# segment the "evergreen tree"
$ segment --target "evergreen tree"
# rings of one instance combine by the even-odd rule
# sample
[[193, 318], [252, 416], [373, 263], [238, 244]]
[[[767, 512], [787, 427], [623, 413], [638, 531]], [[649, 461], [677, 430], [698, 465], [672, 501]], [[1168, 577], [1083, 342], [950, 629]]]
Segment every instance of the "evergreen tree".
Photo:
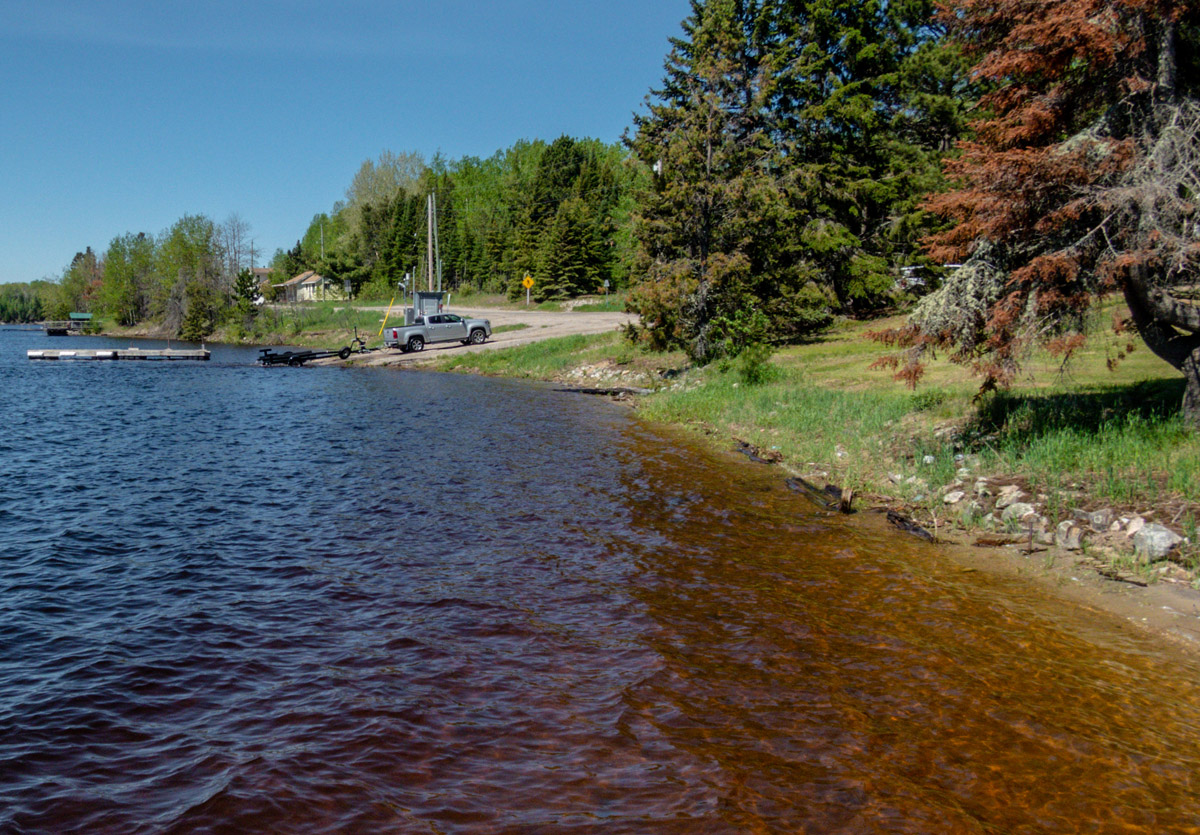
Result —
[[1128, 323], [1152, 351], [1185, 374], [1183, 413], [1189, 421], [1200, 426], [1200, 311], [1191, 301], [1200, 264], [1200, 230], [1194, 220], [1200, 183], [1200, 4], [1196, 0], [1162, 3], [1137, 0], [1061, 0], [1035, 4], [1024, 0], [955, 0], [943, 15], [957, 44], [976, 62], [975, 73], [989, 85], [973, 141], [960, 143], [961, 156], [947, 162], [958, 187], [930, 201], [953, 225], [931, 239], [932, 253], [939, 260], [966, 261], [937, 293], [923, 301], [907, 329], [880, 337], [915, 348], [898, 374], [914, 384], [922, 372], [920, 350], [929, 344], [953, 347], [955, 359], [974, 365], [988, 388], [1009, 383], [1029, 347], [1040, 341], [1067, 355], [1083, 341], [1079, 331], [1085, 312], [1108, 290], [1121, 291], [1132, 315]]
[[637, 133], [630, 143], [637, 156], [655, 172], [652, 188], [643, 197], [637, 222], [641, 278], [630, 304], [643, 318], [642, 336], [655, 347], [683, 346], [700, 362], [735, 351], [766, 336], [768, 322], [775, 333], [808, 333], [828, 322], [827, 301], [813, 283], [814, 274], [799, 264], [783, 241], [796, 222], [778, 173], [772, 107], [779, 94], [778, 31], [769, 8], [739, 0], [692, 0], [692, 16], [684, 22], [685, 38], [674, 39], [666, 64], [667, 75], [647, 114], [636, 119]]
[[533, 295], [537, 301], [564, 299], [595, 291], [600, 281], [598, 245], [587, 217], [587, 205], [578, 197], [565, 200], [560, 204], [543, 237], [543, 243], [538, 254], [538, 266], [533, 276], [535, 280]]

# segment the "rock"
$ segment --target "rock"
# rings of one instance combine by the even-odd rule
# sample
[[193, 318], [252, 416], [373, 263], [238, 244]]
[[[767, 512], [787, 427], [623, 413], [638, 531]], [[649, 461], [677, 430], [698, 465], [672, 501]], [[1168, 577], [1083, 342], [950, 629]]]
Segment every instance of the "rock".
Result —
[[1122, 528], [1121, 521], [1117, 520], [1111, 523], [1109, 527], [1109, 532], [1114, 533], [1120, 532]]
[[1112, 510], [1107, 508], [1091, 512], [1083, 511], [1078, 509], [1074, 511], [1074, 516], [1080, 523], [1088, 526], [1097, 532], [1103, 532], [1107, 531], [1113, 519], [1114, 514]]
[[1037, 533], [1036, 536], [1038, 543], [1044, 545], [1056, 545], [1056, 536], [1054, 532], [1043, 530]]
[[1150, 561], [1165, 558], [1183, 542], [1183, 538], [1167, 528], [1157, 523], [1146, 524], [1133, 537], [1135, 552], [1146, 561]]
[[1025, 495], [1017, 485], [1008, 485], [1000, 489], [996, 504], [996, 508], [1001, 510], [1005, 509], [1011, 505], [1020, 501]]
[[980, 523], [984, 528], [990, 529], [994, 527], [996, 523], [996, 519], [995, 514], [990, 512], [982, 518]]
[[925, 455], [922, 460], [925, 465], [932, 465], [936, 463], [936, 458], [932, 455]]
[[891, 473], [888, 477], [891, 482], [897, 484], [901, 483], [904, 479], [903, 475], [899, 473]]
[[1125, 532], [1127, 537], [1133, 537], [1146, 526], [1146, 520], [1140, 516], [1134, 516], [1127, 524]]
[[1055, 531], [1055, 544], [1059, 547], [1069, 551], [1079, 550], [1082, 542], [1083, 529], [1072, 520], [1065, 520], [1060, 522]]
[[948, 505], [956, 504], [961, 501], [962, 501], [966, 493], [960, 490], [956, 490], [946, 494], [943, 499], [944, 503]]
[[956, 472], [956, 477], [960, 479], [965, 479], [969, 477], [971, 473], [969, 469], [965, 467], [960, 467]]
[[980, 479], [975, 482], [974, 491], [977, 496], [982, 498], [992, 496], [992, 492], [988, 487], [988, 482], [984, 479]]
[[[1036, 512], [1033, 506], [1027, 503], [1021, 502], [1015, 502], [1004, 507], [1001, 516], [1001, 520], [1006, 523], [1013, 521], [1024, 521], [1026, 517], [1035, 514]], [[998, 501], [997, 507], [1000, 506]]]

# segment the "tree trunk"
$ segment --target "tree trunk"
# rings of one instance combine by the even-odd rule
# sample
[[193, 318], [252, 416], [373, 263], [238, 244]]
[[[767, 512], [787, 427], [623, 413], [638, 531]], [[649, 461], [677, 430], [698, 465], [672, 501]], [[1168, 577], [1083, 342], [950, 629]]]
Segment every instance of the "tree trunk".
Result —
[[1196, 429], [1200, 429], [1200, 348], [1198, 348], [1189, 355], [1182, 368], [1185, 377], [1186, 387], [1182, 407], [1182, 416], [1184, 421]]
[[1158, 75], [1157, 80], [1160, 99], [1167, 101], [1174, 101], [1176, 96], [1177, 62], [1176, 43], [1176, 34], [1177, 24], [1165, 19], [1162, 23], [1162, 30], [1160, 34], [1158, 60]]
[[1156, 319], [1147, 301], [1144, 268], [1134, 264], [1123, 286], [1124, 296], [1138, 332], [1146, 346], [1157, 356], [1184, 374], [1186, 386], [1181, 412], [1184, 421], [1200, 431], [1200, 335], [1181, 333], [1169, 325]]

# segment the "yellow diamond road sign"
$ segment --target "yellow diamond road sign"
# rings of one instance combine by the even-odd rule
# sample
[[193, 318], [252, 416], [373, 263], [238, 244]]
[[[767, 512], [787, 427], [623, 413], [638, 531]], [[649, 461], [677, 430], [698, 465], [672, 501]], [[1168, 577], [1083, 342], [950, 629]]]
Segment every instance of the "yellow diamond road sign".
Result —
[[524, 287], [528, 289], [532, 287], [534, 283], [533, 279], [527, 273], [524, 278], [522, 283]]

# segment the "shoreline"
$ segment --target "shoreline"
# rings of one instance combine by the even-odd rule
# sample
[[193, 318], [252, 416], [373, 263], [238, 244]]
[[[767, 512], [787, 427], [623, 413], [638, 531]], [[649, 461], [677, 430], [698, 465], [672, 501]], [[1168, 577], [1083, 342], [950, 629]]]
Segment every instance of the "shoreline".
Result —
[[[1165, 575], [1146, 583], [1131, 573], [1114, 570], [1115, 556], [1101, 557], [1062, 548], [1044, 533], [1031, 542], [1023, 535], [989, 535], [957, 526], [948, 520], [936, 530], [935, 548], [968, 570], [1021, 578], [1062, 599], [1115, 619], [1130, 629], [1156, 636], [1163, 645], [1200, 657], [1200, 590], [1194, 589], [1194, 580]], [[769, 467], [778, 471], [780, 482], [797, 477], [813, 480], [820, 486], [830, 483], [827, 473], [815, 467], [805, 467], [747, 443], [721, 427], [660, 420], [645, 413], [646, 398], [655, 396], [635, 372], [620, 372], [616, 377], [607, 363], [574, 362], [552, 373], [531, 373], [493, 360], [486, 369], [471, 366], [470, 355], [486, 352], [493, 353], [565, 336], [559, 328], [527, 328], [503, 333], [481, 346], [430, 346], [418, 355], [380, 350], [343, 361], [336, 358], [312, 361], [312, 365], [351, 368], [407, 368], [484, 376], [534, 379], [590, 395], [604, 395], [634, 410], [641, 419], [685, 434], [717, 452], [733, 456], [735, 463]], [[877, 491], [865, 491], [855, 498], [854, 524], [887, 531], [890, 536], [911, 536], [887, 523], [887, 510], [913, 513], [904, 501]], [[151, 327], [136, 327], [102, 334], [113, 337], [163, 339]], [[994, 485], [1017, 483], [1017, 477], [992, 474], [984, 478]], [[581, 331], [585, 334], [601, 333], [618, 326], [606, 320], [601, 326]], [[1173, 573], [1173, 563], [1166, 563], [1162, 575]], [[581, 314], [559, 314], [573, 318]]]
[[[1115, 554], [1105, 557], [1077, 550], [1069, 550], [1035, 537], [1032, 553], [1023, 553], [1029, 545], [1025, 535], [990, 535], [981, 530], [969, 531], [950, 523], [937, 528], [933, 547], [968, 569], [1003, 576], [1020, 577], [1065, 600], [1115, 619], [1127, 628], [1156, 636], [1163, 645], [1200, 657], [1200, 592], [1185, 571], [1173, 563], [1164, 563], [1158, 579], [1144, 583], [1132, 572], [1114, 570]], [[768, 451], [764, 457], [757, 448], [715, 425], [694, 425], [660, 420], [646, 415], [643, 405], [653, 394], [625, 379], [615, 379], [584, 363], [553, 374], [532, 376], [466, 367], [446, 368], [444, 364], [420, 363], [424, 370], [502, 377], [520, 377], [558, 385], [587, 395], [602, 394], [638, 413], [639, 418], [684, 434], [718, 452], [732, 457], [733, 463], [777, 469], [780, 483], [797, 476], [818, 481], [820, 487], [830, 483], [823, 471], [802, 468]], [[887, 522], [888, 509], [912, 512], [905, 502], [880, 492], [868, 491], [856, 497], [852, 522], [887, 531], [889, 536], [911, 536]], [[1020, 481], [1013, 475], [990, 474], [989, 481], [997, 485]], [[353, 359], [344, 363], [334, 360], [332, 364], [355, 366]]]

